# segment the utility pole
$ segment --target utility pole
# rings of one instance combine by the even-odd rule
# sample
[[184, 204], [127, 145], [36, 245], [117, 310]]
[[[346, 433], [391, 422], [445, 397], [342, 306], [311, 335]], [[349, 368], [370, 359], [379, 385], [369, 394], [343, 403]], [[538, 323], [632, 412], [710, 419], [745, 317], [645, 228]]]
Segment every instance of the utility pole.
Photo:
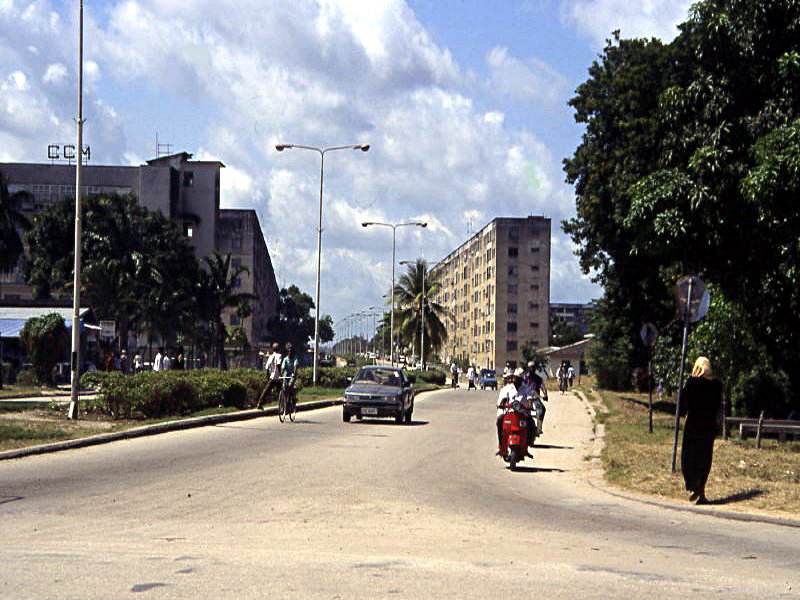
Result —
[[68, 415], [70, 419], [77, 420], [79, 415], [80, 363], [80, 298], [81, 280], [80, 276], [81, 266], [81, 178], [82, 156], [82, 128], [83, 124], [82, 105], [83, 47], [83, 0], [80, 0], [79, 27], [77, 113], [76, 123], [77, 127], [77, 151], [75, 197], [75, 224], [74, 257], [73, 302], [72, 327], [71, 378], [71, 398]]

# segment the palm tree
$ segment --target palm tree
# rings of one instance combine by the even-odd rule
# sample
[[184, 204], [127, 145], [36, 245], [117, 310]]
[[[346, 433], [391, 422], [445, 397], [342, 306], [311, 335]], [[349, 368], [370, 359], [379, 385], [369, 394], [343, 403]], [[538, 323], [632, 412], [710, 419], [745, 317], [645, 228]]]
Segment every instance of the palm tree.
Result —
[[[407, 270], [395, 285], [394, 296], [398, 306], [395, 313], [399, 325], [398, 330], [403, 341], [416, 349], [420, 346], [422, 305], [424, 300], [424, 337], [425, 354], [429, 356], [431, 351], [436, 352], [444, 346], [447, 338], [447, 332], [442, 320], [449, 314], [446, 308], [432, 299], [438, 291], [438, 282], [432, 277], [424, 259], [417, 259], [416, 263], [407, 266]], [[423, 298], [423, 276], [424, 280], [424, 299]]]
[[222, 319], [222, 313], [225, 308], [236, 307], [240, 315], [246, 314], [241, 310], [249, 305], [249, 301], [258, 297], [249, 293], [236, 292], [237, 280], [243, 272], [249, 274], [249, 268], [241, 266], [231, 269], [231, 254], [224, 256], [215, 251], [212, 255], [203, 259], [208, 269], [201, 271], [201, 281], [200, 286], [203, 306], [207, 314], [212, 330], [212, 335], [222, 371], [227, 369], [227, 362], [224, 350], [225, 339], [227, 331]]

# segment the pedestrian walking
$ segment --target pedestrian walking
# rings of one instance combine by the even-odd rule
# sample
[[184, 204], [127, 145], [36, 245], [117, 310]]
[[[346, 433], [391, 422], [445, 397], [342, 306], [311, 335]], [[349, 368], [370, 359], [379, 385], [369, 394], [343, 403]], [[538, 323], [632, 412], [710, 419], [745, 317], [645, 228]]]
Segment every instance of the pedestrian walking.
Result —
[[143, 370], [143, 363], [141, 354], [137, 351], [138, 352], [134, 355], [133, 362], [133, 367], [135, 375]]
[[706, 504], [705, 488], [712, 462], [713, 446], [717, 431], [717, 420], [722, 401], [722, 384], [713, 377], [710, 360], [701, 356], [695, 361], [691, 376], [687, 381], [680, 399], [681, 413], [686, 415], [681, 452], [681, 466], [686, 490], [691, 493], [689, 500], [698, 504]]
[[280, 369], [282, 361], [282, 357], [279, 351], [279, 344], [274, 342], [264, 364], [264, 368], [267, 373], [268, 380], [266, 386], [259, 396], [256, 406], [256, 408], [261, 409], [265, 400], [273, 390], [277, 391], [280, 386]]
[[120, 370], [122, 373], [127, 375], [129, 372], [129, 364], [126, 350], [123, 349], [120, 356]]
[[158, 372], [162, 371], [164, 366], [164, 357], [163, 352], [164, 352], [163, 348], [159, 348], [153, 362], [152, 369], [153, 371]]
[[567, 369], [567, 374], [568, 384], [569, 388], [572, 388], [575, 375], [575, 369], [571, 366], [573, 365], [569, 365]]
[[475, 384], [476, 376], [476, 371], [473, 365], [470, 365], [467, 371], [468, 389], [477, 389]]

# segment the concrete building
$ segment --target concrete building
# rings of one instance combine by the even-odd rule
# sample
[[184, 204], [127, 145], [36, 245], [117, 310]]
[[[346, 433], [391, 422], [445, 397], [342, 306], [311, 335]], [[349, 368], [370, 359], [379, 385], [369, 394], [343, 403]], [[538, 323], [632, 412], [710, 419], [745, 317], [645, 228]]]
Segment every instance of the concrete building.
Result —
[[221, 209], [219, 217], [219, 226], [217, 232], [217, 250], [222, 254], [231, 253], [231, 268], [242, 266], [247, 268], [250, 273], [243, 273], [238, 279], [236, 287], [239, 292], [255, 294], [259, 299], [252, 301], [253, 315], [241, 321], [233, 309], [226, 309], [223, 322], [228, 326], [242, 325], [246, 331], [248, 340], [253, 347], [263, 347], [270, 341], [268, 322], [271, 317], [277, 313], [278, 288], [271, 259], [264, 239], [256, 212], [248, 209]]
[[582, 334], [586, 334], [590, 332], [589, 325], [589, 319], [595, 307], [593, 303], [550, 303], [549, 313], [550, 322], [561, 321], [567, 324], [578, 326]]
[[550, 256], [551, 221], [546, 217], [530, 216], [526, 218], [495, 218], [435, 266], [431, 278], [440, 284], [434, 299], [451, 311], [446, 321], [448, 340], [444, 359], [458, 358], [485, 368], [502, 368], [507, 361], [521, 361], [523, 347], [527, 342], [537, 348], [546, 346], [549, 338]]
[[[251, 274], [242, 280], [243, 290], [259, 295], [259, 300], [254, 303], [254, 314], [245, 324], [250, 342], [264, 340], [268, 334], [266, 323], [275, 314], [278, 292], [270, 258], [255, 212], [220, 209], [220, 170], [225, 167], [221, 162], [192, 160], [192, 154], [181, 152], [150, 160], [139, 166], [85, 165], [82, 170], [82, 194], [87, 195], [135, 195], [142, 205], [152, 211], [159, 211], [171, 219], [191, 242], [198, 258], [211, 255], [214, 250], [232, 253], [232, 260], [248, 266]], [[19, 207], [22, 213], [31, 218], [47, 205], [56, 203], [75, 194], [75, 166], [66, 164], [0, 163], [0, 173], [7, 181], [10, 195], [20, 191], [28, 191], [32, 198]], [[0, 275], [0, 300], [24, 303], [32, 298], [32, 289], [25, 285], [18, 271]], [[230, 322], [232, 315], [226, 315], [226, 323]]]

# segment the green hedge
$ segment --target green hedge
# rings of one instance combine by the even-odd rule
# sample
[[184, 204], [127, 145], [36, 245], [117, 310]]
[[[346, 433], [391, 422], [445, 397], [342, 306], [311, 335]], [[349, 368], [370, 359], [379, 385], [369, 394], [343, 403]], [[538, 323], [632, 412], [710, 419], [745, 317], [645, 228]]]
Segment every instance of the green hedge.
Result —
[[[97, 399], [87, 403], [87, 409], [117, 418], [155, 418], [174, 415], [184, 415], [207, 408], [221, 406], [243, 408], [255, 405], [259, 395], [267, 381], [267, 374], [263, 371], [242, 368], [223, 371], [215, 369], [157, 372], [144, 372], [134, 375], [126, 376], [118, 372], [93, 371], [85, 373], [81, 378], [81, 387], [97, 389]], [[346, 388], [357, 369], [332, 367], [319, 369], [318, 386], [331, 388]], [[302, 368], [298, 370], [297, 388], [311, 387], [313, 374], [312, 368]]]
[[438, 370], [433, 370], [431, 371], [407, 371], [406, 374], [409, 379], [412, 383], [429, 383], [439, 385], [445, 385], [446, 376], [445, 372]]

